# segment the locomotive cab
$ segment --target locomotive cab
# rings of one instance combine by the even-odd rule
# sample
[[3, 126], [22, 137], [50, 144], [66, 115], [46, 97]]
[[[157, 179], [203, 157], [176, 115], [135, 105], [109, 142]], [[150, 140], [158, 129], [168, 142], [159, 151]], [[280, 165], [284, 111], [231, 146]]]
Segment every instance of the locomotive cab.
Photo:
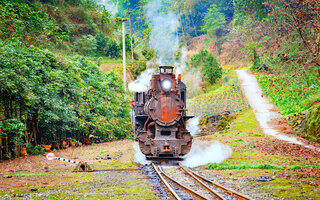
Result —
[[173, 72], [173, 67], [169, 66], [159, 66], [159, 73], [152, 75], [151, 86], [147, 92], [135, 93], [135, 103], [134, 107], [135, 117], [135, 139], [138, 141], [141, 152], [145, 154], [147, 158], [153, 159], [158, 158], [179, 158], [190, 151], [192, 143], [192, 137], [186, 128], [186, 121], [193, 117], [189, 116], [186, 116], [186, 89], [185, 85], [181, 80], [180, 74], [177, 79]]

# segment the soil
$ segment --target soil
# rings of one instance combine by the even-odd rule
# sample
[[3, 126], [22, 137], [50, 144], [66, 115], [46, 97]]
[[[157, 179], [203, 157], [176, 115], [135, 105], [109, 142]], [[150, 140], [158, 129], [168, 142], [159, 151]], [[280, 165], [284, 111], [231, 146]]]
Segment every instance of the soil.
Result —
[[[24, 198], [45, 199], [93, 199], [97, 198], [108, 199], [158, 199], [159, 190], [155, 190], [151, 181], [145, 173], [141, 170], [141, 166], [133, 162], [134, 151], [133, 148], [133, 141], [129, 140], [117, 141], [61, 150], [54, 151], [55, 156], [70, 159], [77, 161], [85, 161], [97, 171], [93, 172], [87, 172], [73, 173], [72, 171], [76, 165], [66, 162], [56, 160], [48, 161], [44, 155], [30, 156], [0, 163], [0, 188], [2, 188], [0, 194], [0, 199]], [[112, 159], [100, 159], [110, 157]]]
[[[154, 174], [149, 165], [140, 165], [134, 162], [134, 142], [130, 140], [119, 141], [96, 144], [60, 150], [53, 152], [56, 156], [77, 161], [85, 161], [97, 171], [91, 172], [72, 173], [76, 165], [56, 160], [48, 161], [44, 155], [30, 156], [0, 163], [0, 199], [30, 198], [37, 199], [93, 199], [97, 198], [104, 199], [172, 199], [169, 193]], [[320, 173], [319, 165], [320, 161], [320, 156], [319, 152], [301, 145], [290, 143], [264, 134], [255, 119], [251, 109], [237, 113], [233, 118], [228, 129], [223, 131], [217, 132], [207, 129], [205, 136], [200, 136], [193, 141], [196, 143], [206, 141], [210, 143], [216, 140], [232, 148], [233, 154], [223, 162], [235, 165], [242, 165], [269, 164], [281, 167], [274, 169], [231, 169], [221, 170], [209, 169], [206, 164], [193, 169], [208, 178], [254, 199], [315, 199], [319, 197]], [[273, 177], [276, 179], [268, 182], [259, 182], [255, 181], [261, 176]], [[207, 125], [216, 121], [211, 120]], [[317, 166], [312, 168], [307, 166]], [[103, 159], [108, 157], [112, 159]]]

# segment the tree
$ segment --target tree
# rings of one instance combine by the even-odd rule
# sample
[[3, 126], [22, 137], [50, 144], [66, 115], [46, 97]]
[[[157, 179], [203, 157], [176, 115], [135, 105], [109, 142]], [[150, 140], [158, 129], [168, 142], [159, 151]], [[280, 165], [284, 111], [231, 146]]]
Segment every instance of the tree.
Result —
[[[105, 51], [106, 49], [106, 53], [105, 55], [112, 58], [116, 58], [120, 56], [121, 55], [120, 52], [121, 48], [117, 43], [115, 40], [108, 36], [106, 38], [106, 43], [107, 43], [106, 47]], [[127, 47], [130, 48], [130, 47], [131, 46]], [[129, 43], [130, 45], [130, 40]]]
[[305, 60], [309, 60], [320, 66], [320, 10], [319, 1], [315, 0], [302, 1], [290, 0], [277, 0], [272, 4], [265, 4], [273, 8], [272, 13], [270, 13], [271, 19], [273, 23], [274, 27], [274, 31], [278, 32], [281, 37], [288, 41], [293, 41], [288, 39], [298, 37], [299, 39], [299, 43], [305, 48], [300, 52], [300, 56]]
[[202, 76], [203, 81], [213, 84], [217, 81], [216, 80], [222, 76], [222, 68], [220, 67], [218, 62], [214, 55], [212, 53], [202, 49], [202, 50], [199, 51], [199, 53], [193, 55], [190, 59], [190, 64], [189, 62], [190, 67], [197, 68], [199, 68], [201, 71], [203, 75], [203, 78]]
[[222, 75], [222, 69], [219, 65], [218, 61], [217, 60], [214, 56], [214, 55], [210, 53], [206, 58], [204, 62], [202, 67], [202, 71], [204, 78], [203, 78], [204, 80], [210, 82], [208, 83], [214, 84], [218, 78], [220, 78]]
[[221, 13], [215, 4], [212, 4], [205, 16], [203, 20], [204, 21], [204, 25], [203, 25], [201, 30], [205, 32], [209, 35], [211, 36], [215, 35], [217, 30], [221, 28], [226, 22], [226, 20], [224, 14]]
[[124, 138], [130, 135], [131, 131], [130, 116], [129, 112], [130, 106], [124, 97], [125, 93], [121, 79], [113, 72], [106, 74], [102, 72], [98, 66], [86, 58], [79, 56], [68, 58], [58, 58], [47, 50], [42, 50], [33, 46], [26, 46], [19, 42], [0, 42], [0, 105], [3, 105], [5, 121], [10, 123], [6, 130], [8, 133], [11, 126], [24, 125], [26, 132], [20, 137], [25, 136], [21, 142], [48, 143], [57, 142], [70, 137], [80, 140], [91, 134], [98, 137], [100, 141], [107, 141]]

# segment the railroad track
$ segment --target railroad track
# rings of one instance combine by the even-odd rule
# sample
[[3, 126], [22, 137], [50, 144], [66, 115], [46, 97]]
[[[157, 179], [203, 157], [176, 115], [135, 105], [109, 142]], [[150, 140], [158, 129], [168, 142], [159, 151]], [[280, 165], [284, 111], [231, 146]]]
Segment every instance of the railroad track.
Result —
[[205, 200], [212, 199], [217, 199], [226, 200], [233, 199], [250, 200], [252, 199], [232, 190], [226, 188], [196, 173], [188, 168], [181, 165], [157, 165], [153, 163], [151, 164], [162, 181], [175, 198], [179, 200], [182, 199], [201, 199]]

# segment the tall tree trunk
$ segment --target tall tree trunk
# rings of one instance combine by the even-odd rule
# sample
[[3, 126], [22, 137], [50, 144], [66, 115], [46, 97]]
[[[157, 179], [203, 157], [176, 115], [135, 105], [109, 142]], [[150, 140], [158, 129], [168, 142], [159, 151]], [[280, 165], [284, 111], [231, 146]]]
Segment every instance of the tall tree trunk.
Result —
[[32, 126], [33, 134], [36, 146], [37, 144], [37, 120], [35, 115], [33, 113], [32, 118]]

